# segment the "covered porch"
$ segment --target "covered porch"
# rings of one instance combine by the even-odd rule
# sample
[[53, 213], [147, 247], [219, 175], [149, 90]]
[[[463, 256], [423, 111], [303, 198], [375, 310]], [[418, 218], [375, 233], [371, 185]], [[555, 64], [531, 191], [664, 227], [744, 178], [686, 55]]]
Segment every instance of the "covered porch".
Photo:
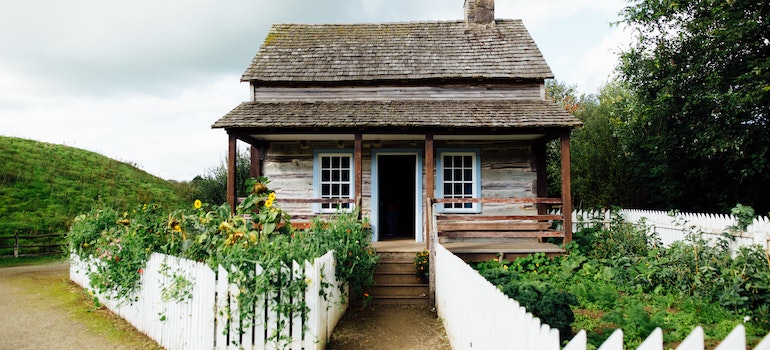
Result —
[[[414, 154], [416, 173], [415, 187], [410, 195], [414, 197], [413, 217], [414, 239], [407, 240], [424, 249], [430, 249], [432, 241], [445, 243], [446, 248], [475, 260], [491, 256], [495, 258], [540, 252], [555, 254], [562, 252], [557, 245], [543, 242], [547, 238], [555, 238], [566, 244], [571, 241], [571, 218], [547, 213], [550, 207], [559, 207], [562, 212], [571, 212], [571, 203], [569, 173], [569, 130], [545, 132], [541, 130], [506, 136], [512, 140], [532, 148], [532, 167], [535, 179], [532, 194], [525, 197], [501, 197], [499, 193], [490, 194], [480, 190], [475, 198], [447, 198], [437, 191], [437, 167], [436, 142], [455, 142], [459, 140], [477, 140], [485, 137], [503, 140], [506, 135], [452, 135], [429, 133], [399, 135], [361, 132], [320, 136], [311, 134], [258, 134], [242, 130], [228, 130], [228, 186], [227, 201], [234, 208], [239, 201], [235, 193], [237, 142], [242, 141], [250, 145], [250, 177], [265, 176], [264, 163], [272, 143], [296, 141], [298, 148], [312, 148], [313, 139], [335, 139], [341, 149], [352, 145], [352, 189], [346, 198], [325, 198], [308, 192], [305, 196], [283, 195], [278, 188], [279, 202], [308, 209], [301, 213], [291, 212], [294, 226], [301, 227], [317, 214], [311, 209], [321, 204], [354, 206], [364, 209], [361, 214], [370, 216], [374, 226], [384, 214], [377, 206], [383, 194], [377, 187], [377, 154], [408, 154]], [[553, 138], [560, 139], [561, 154], [562, 198], [547, 198], [545, 165], [546, 143]], [[524, 208], [516, 212], [472, 213], [445, 212], [441, 209], [455, 205], [503, 206]], [[403, 237], [387, 238], [381, 231], [372, 238], [383, 247], [396, 247], [386, 244], [388, 240], [404, 241]], [[392, 145], [408, 145], [397, 148]]]

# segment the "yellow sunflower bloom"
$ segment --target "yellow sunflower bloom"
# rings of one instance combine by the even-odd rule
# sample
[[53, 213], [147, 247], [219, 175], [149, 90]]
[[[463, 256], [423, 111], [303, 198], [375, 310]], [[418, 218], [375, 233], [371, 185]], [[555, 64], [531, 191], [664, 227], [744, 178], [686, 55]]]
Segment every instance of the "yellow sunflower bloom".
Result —
[[267, 200], [266, 200], [264, 204], [266, 208], [270, 208], [273, 204], [273, 200], [269, 199]]
[[196, 199], [194, 202], [194, 208], [196, 209], [200, 209], [202, 206], [202, 202], [200, 200]]
[[273, 201], [277, 198], [276, 197], [275, 192], [271, 192], [268, 196], [268, 200]]

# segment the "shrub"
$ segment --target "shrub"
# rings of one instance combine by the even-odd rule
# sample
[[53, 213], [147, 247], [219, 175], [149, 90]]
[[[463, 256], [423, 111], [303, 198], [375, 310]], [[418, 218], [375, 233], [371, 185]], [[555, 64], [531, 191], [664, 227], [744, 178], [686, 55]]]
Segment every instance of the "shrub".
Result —
[[[228, 267], [229, 282], [239, 286], [239, 312], [242, 321], [253, 315], [255, 303], [269, 293], [286, 295], [299, 301], [307, 286], [302, 278], [287, 278], [287, 267], [294, 261], [310, 260], [331, 250], [335, 252], [337, 278], [348, 283], [354, 293], [360, 293], [371, 283], [377, 257], [370, 247], [371, 232], [366, 221], [358, 219], [358, 212], [336, 214], [329, 223], [316, 219], [309, 231], [297, 231], [292, 228], [289, 215], [280, 208], [275, 193], [267, 188], [269, 182], [265, 177], [247, 181], [251, 194], [238, 206], [234, 215], [228, 205], [210, 206], [197, 200], [188, 208], [165, 214], [157, 205], [144, 205], [122, 215], [108, 207], [96, 209], [77, 218], [72, 226], [68, 239], [73, 252], [83, 259], [95, 259], [96, 271], [90, 274], [92, 287], [110, 297], [131, 302], [147, 260], [153, 251], [208, 263], [214, 270], [219, 265]], [[276, 310], [286, 315], [295, 311], [305, 311], [304, 303], [278, 303]], [[257, 262], [263, 267], [263, 273], [257, 276], [252, 272]]]

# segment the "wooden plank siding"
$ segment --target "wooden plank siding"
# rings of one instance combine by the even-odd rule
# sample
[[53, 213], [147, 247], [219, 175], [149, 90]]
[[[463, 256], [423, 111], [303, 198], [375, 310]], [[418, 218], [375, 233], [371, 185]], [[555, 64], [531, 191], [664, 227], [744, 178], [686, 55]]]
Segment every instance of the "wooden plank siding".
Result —
[[[525, 216], [537, 215], [537, 210], [533, 199], [536, 195], [536, 177], [531, 143], [522, 141], [456, 141], [437, 140], [432, 142], [436, 150], [457, 148], [461, 149], [476, 148], [480, 149], [481, 169], [481, 197], [486, 198], [479, 215], [490, 216], [512, 215]], [[314, 151], [322, 149], [354, 151], [354, 141], [288, 141], [284, 142], [271, 142], [265, 150], [261, 168], [263, 175], [271, 180], [269, 187], [276, 191], [278, 204], [293, 216], [304, 219], [314, 215], [312, 202], [313, 192]], [[362, 209], [363, 216], [370, 216], [372, 209], [372, 149], [425, 149], [425, 141], [384, 141], [362, 141], [360, 158], [362, 165], [355, 168], [360, 169]], [[427, 188], [433, 181], [425, 180], [421, 195], [425, 198], [428, 194]], [[509, 198], [519, 198], [517, 202], [511, 202]], [[422, 171], [424, 177], [425, 167]]]
[[428, 99], [445, 100], [461, 100], [465, 99], [482, 100], [490, 100], [513, 99], [517, 100], [534, 99], [541, 99], [541, 92], [544, 88], [542, 84], [529, 84], [523, 83], [514, 85], [506, 84], [451, 85], [425, 86], [379, 86], [363, 87], [359, 86], [353, 87], [275, 87], [253, 86], [253, 99], [261, 101], [289, 101], [350, 100], [424, 100]]

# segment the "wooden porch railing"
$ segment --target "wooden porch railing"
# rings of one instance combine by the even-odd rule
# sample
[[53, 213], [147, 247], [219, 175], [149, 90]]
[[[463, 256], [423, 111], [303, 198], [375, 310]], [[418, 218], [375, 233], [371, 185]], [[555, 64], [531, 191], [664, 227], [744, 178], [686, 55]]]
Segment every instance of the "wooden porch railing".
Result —
[[[564, 227], [560, 230], [552, 229], [553, 221], [564, 221], [563, 215], [555, 214], [520, 215], [490, 215], [440, 212], [437, 208], [432, 208], [434, 225], [438, 237], [457, 238], [526, 238], [565, 237]], [[557, 205], [562, 204], [561, 198], [435, 198], [430, 201], [432, 206], [444, 204], [469, 203], [492, 204], [522, 204], [545, 205]]]
[[[307, 204], [311, 205], [320, 204], [332, 204], [336, 205], [345, 204], [351, 204], [360, 207], [361, 203], [361, 199], [347, 198], [280, 198], [280, 203], [289, 204]], [[310, 215], [291, 215], [291, 222], [293, 227], [301, 229], [308, 228], [310, 225], [310, 220], [318, 216], [324, 216], [324, 214], [312, 214]], [[237, 203], [241, 203], [246, 197], [237, 197]]]

